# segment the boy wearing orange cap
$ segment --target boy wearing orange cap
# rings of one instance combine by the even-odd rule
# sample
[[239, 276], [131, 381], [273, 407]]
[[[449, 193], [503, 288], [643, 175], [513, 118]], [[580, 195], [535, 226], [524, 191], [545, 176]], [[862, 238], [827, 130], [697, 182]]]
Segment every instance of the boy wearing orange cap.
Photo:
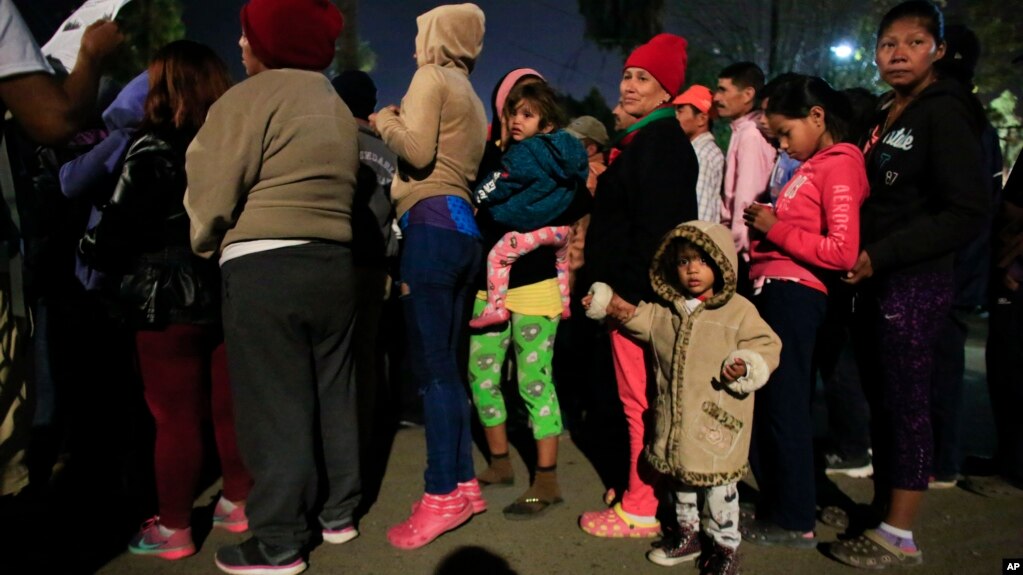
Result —
[[712, 119], [716, 114], [710, 89], [701, 85], [693, 85], [673, 100], [680, 125], [692, 143], [699, 165], [699, 172], [696, 189], [699, 220], [718, 224], [720, 220], [722, 186], [724, 173], [724, 156], [711, 133]]

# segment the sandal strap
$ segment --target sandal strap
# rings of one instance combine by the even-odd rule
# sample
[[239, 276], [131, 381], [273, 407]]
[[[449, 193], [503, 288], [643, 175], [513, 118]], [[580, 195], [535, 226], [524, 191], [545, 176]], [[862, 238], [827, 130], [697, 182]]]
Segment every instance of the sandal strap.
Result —
[[921, 552], [918, 550], [914, 552], [910, 552], [892, 544], [888, 541], [874, 529], [869, 529], [860, 536], [871, 542], [884, 551], [894, 556], [900, 560], [917, 558], [921, 556]]

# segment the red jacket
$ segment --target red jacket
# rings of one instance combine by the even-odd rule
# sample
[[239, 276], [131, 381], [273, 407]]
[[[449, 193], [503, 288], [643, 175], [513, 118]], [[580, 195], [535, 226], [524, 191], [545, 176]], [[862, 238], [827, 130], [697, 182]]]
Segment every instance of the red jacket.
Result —
[[765, 237], [755, 231], [751, 247], [751, 277], [755, 280], [759, 278], [778, 278], [797, 279], [826, 293], [823, 270], [847, 271], [854, 265], [858, 255], [860, 234], [859, 211], [869, 192], [863, 154], [852, 144], [840, 143], [821, 150], [802, 165], [781, 192], [774, 210], [778, 220]]

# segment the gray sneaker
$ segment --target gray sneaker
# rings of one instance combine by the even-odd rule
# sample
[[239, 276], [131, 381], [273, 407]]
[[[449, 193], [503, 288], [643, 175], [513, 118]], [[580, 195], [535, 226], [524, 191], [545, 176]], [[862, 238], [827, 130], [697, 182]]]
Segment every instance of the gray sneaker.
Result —
[[825, 471], [826, 475], [845, 475], [855, 478], [865, 478], [873, 475], [873, 469], [871, 455], [867, 453], [859, 457], [846, 458], [836, 453], [825, 453], [825, 460], [826, 464]]
[[649, 551], [646, 556], [653, 563], [664, 566], [674, 566], [695, 559], [701, 554], [702, 547], [698, 531], [682, 528], [676, 533], [664, 536], [660, 541], [653, 544], [654, 548]]

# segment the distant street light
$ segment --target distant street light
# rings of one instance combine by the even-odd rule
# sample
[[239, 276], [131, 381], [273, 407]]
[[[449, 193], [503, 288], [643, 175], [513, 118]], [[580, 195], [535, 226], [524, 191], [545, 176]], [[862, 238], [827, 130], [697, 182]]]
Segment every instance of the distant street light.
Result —
[[831, 51], [835, 57], [841, 60], [847, 60], [854, 54], [854, 49], [849, 43], [843, 43], [836, 46], [829, 47]]

